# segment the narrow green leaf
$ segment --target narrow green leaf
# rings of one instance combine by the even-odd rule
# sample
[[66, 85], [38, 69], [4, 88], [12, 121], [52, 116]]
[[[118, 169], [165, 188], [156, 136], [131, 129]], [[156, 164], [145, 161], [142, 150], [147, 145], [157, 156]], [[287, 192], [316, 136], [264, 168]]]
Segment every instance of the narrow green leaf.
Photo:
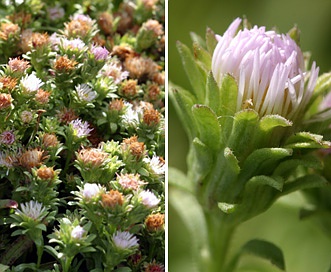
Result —
[[261, 185], [265, 186], [266, 185], [271, 187], [279, 191], [282, 191], [283, 185], [283, 181], [280, 179], [276, 179], [268, 176], [260, 175], [261, 176], [256, 176], [252, 177], [249, 181], [249, 183], [253, 183], [256, 185]]
[[307, 132], [300, 132], [293, 135], [286, 141], [285, 146], [286, 147], [296, 149], [309, 149], [314, 148], [312, 149], [319, 148], [330, 148], [331, 146], [331, 142], [325, 141], [323, 140], [323, 136], [321, 135], [311, 133]]
[[192, 241], [191, 245], [192, 255], [192, 261], [195, 265], [194, 264], [195, 269], [194, 272], [203, 271], [203, 270], [198, 269], [198, 261], [196, 256], [201, 256], [201, 252], [207, 248], [206, 242], [208, 241], [207, 228], [203, 211], [201, 206], [197, 200], [194, 195], [185, 192], [176, 188], [170, 188], [171, 192], [169, 194], [169, 202], [171, 206], [175, 209], [182, 220], [188, 231]]
[[218, 122], [216, 114], [208, 107], [203, 105], [194, 105], [192, 108], [192, 112], [197, 124], [198, 132], [199, 133], [198, 138], [204, 143], [212, 150], [218, 150], [220, 145], [221, 135], [220, 126]]
[[212, 55], [217, 44], [217, 39], [216, 41], [215, 33], [209, 28], [207, 28], [206, 33], [206, 43], [207, 49], [211, 55]]
[[206, 48], [206, 41], [200, 36], [194, 32], [190, 32], [190, 34], [191, 40], [194, 41], [192, 42], [197, 44], [202, 48]]
[[205, 83], [206, 83], [205, 79], [203, 75], [199, 69], [193, 56], [193, 55], [190, 50], [187, 46], [179, 42], [177, 42], [177, 48], [180, 54], [184, 68], [194, 92], [193, 93], [197, 100], [202, 102], [204, 101], [205, 91]]
[[189, 170], [187, 175], [192, 184], [194, 184], [203, 183], [205, 178], [208, 174], [211, 168], [213, 160], [212, 158], [213, 156], [212, 150], [197, 138], [195, 138], [192, 143], [191, 146], [187, 159], [188, 165]]
[[315, 174], [310, 174], [312, 175], [306, 175], [299, 178], [291, 182], [287, 183], [284, 184], [282, 195], [288, 194], [293, 192], [299, 190], [307, 189], [324, 187], [324, 186], [328, 185], [328, 181], [323, 177], [319, 175]]
[[207, 78], [206, 93], [206, 99], [205, 104], [211, 108], [215, 113], [218, 117], [219, 116], [221, 115], [221, 111], [220, 106], [221, 105], [220, 100], [220, 89], [217, 84], [211, 71], [210, 71]]
[[211, 67], [211, 57], [209, 53], [210, 52], [208, 52], [198, 44], [196, 43], [194, 43], [193, 46], [193, 50], [195, 59], [201, 64], [206, 71], [210, 71]]
[[193, 193], [194, 191], [193, 181], [192, 183], [183, 172], [177, 169], [178, 168], [169, 167], [168, 170], [168, 184], [171, 186], [173, 186], [183, 190]]
[[280, 269], [284, 271], [285, 271], [285, 263], [283, 254], [281, 249], [277, 246], [270, 242], [262, 240], [255, 239], [247, 242], [242, 248], [242, 253], [251, 254], [260, 257], [269, 261]]
[[192, 107], [195, 103], [195, 99], [192, 94], [191, 94], [187, 91], [177, 86], [175, 86], [171, 85], [169, 94], [172, 101], [180, 118], [185, 130], [186, 130], [186, 134], [188, 135], [189, 141], [192, 141], [195, 136], [196, 138], [196, 125], [191, 111]]

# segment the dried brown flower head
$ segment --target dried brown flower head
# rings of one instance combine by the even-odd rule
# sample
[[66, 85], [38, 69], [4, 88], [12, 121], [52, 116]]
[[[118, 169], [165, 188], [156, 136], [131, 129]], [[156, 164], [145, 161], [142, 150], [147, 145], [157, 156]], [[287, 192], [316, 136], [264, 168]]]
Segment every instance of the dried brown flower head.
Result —
[[155, 34], [152, 34], [156, 37], [162, 36], [164, 33], [162, 24], [160, 24], [157, 20], [149, 19], [149, 20], [145, 22], [142, 26], [144, 28], [153, 32]]
[[24, 167], [25, 168], [30, 169], [34, 167], [40, 166], [42, 163], [46, 158], [44, 155], [44, 151], [43, 151], [38, 148], [34, 148], [34, 149], [27, 150], [20, 156], [19, 161], [20, 165]]
[[54, 64], [54, 69], [59, 72], [70, 72], [75, 69], [75, 66], [79, 63], [74, 60], [69, 59], [67, 56], [62, 56], [58, 58], [57, 59]]
[[101, 35], [97, 34], [92, 38], [92, 41], [95, 45], [104, 46], [106, 45], [106, 41]]
[[90, 20], [86, 20], [82, 18], [78, 18], [70, 21], [69, 23], [65, 24], [65, 32], [68, 37], [79, 37], [83, 38], [87, 36], [90, 32], [92, 28], [92, 21]]
[[22, 72], [22, 73], [26, 71], [30, 66], [29, 62], [25, 60], [21, 59], [19, 57], [17, 58], [10, 58], [8, 64], [9, 68], [14, 72]]
[[159, 124], [160, 122], [160, 114], [157, 110], [153, 109], [147, 109], [144, 111], [143, 118], [143, 122], [149, 126], [154, 126]]
[[108, 193], [104, 194], [101, 195], [101, 201], [103, 206], [113, 208], [117, 206], [117, 205], [122, 206], [124, 202], [124, 199], [123, 194], [116, 190], [110, 190]]
[[112, 55], [114, 55], [116, 56], [122, 61], [128, 58], [133, 58], [136, 54], [136, 53], [130, 46], [126, 45], [115, 45], [112, 51]]
[[153, 232], [160, 231], [164, 229], [164, 223], [165, 215], [160, 213], [155, 213], [157, 214], [152, 214], [148, 216], [147, 217], [145, 221], [145, 225], [147, 229], [149, 232]]
[[100, 28], [103, 32], [106, 36], [107, 35], [111, 34], [113, 26], [113, 19], [112, 15], [108, 12], [102, 12], [99, 16], [98, 20], [98, 24]]
[[153, 81], [157, 84], [163, 86], [165, 82], [165, 76], [164, 72], [157, 72], [159, 73], [155, 73], [152, 78]]
[[78, 119], [79, 116], [75, 113], [73, 109], [69, 108], [64, 108], [59, 111], [58, 110], [57, 116], [59, 119], [61, 123], [68, 124], [72, 121]]
[[26, 29], [22, 31], [21, 35], [20, 46], [23, 53], [29, 52], [31, 48], [31, 44], [33, 32], [31, 29]]
[[45, 133], [42, 138], [42, 142], [43, 146], [47, 148], [48, 147], [56, 147], [60, 142], [58, 140], [56, 135], [54, 134], [49, 133]]
[[55, 176], [55, 170], [54, 172], [53, 167], [41, 166], [37, 171], [37, 175], [40, 179], [45, 180], [52, 180]]
[[123, 100], [121, 99], [116, 99], [112, 100], [109, 104], [109, 109], [112, 111], [121, 111], [123, 109], [124, 105]]
[[130, 79], [123, 82], [121, 88], [121, 92], [124, 97], [131, 99], [138, 95], [138, 89], [137, 80]]
[[156, 84], [152, 84], [148, 86], [147, 91], [147, 95], [149, 100], [151, 101], [155, 101], [159, 99], [160, 98], [160, 94], [161, 92], [159, 86]]
[[18, 79], [16, 78], [15, 78], [8, 76], [3, 76], [1, 77], [0, 78], [0, 84], [2, 84], [2, 88], [11, 91], [16, 87]]
[[47, 33], [33, 33], [31, 39], [31, 44], [33, 48], [37, 48], [45, 46], [49, 44], [49, 37]]
[[147, 10], [151, 10], [149, 11], [155, 10], [156, 6], [156, 4], [157, 4], [159, 0], [142, 0], [142, 3], [144, 7]]
[[121, 4], [118, 12], [114, 13], [115, 18], [119, 16], [119, 20], [117, 28], [117, 32], [121, 33], [122, 34], [126, 33], [127, 31], [128, 30], [133, 27], [134, 19], [134, 7], [128, 3], [122, 2], [122, 4]]
[[6, 109], [10, 107], [13, 100], [11, 95], [6, 93], [0, 93], [0, 110]]
[[159, 72], [159, 67], [153, 60], [149, 58], [138, 57], [134, 57], [132, 58], [127, 58], [124, 63], [125, 69], [130, 73], [130, 77], [136, 79], [140, 81], [145, 81], [148, 79], [152, 79], [155, 74]]
[[117, 176], [117, 180], [123, 189], [138, 190], [142, 185], [147, 184], [141, 180], [140, 179], [140, 175], [138, 174], [125, 174], [121, 173], [123, 174]]
[[148, 263], [145, 265], [145, 269], [144, 272], [165, 272], [165, 268], [163, 264], [156, 263], [154, 260], [152, 263]]
[[85, 164], [86, 165], [90, 165], [94, 167], [98, 167], [102, 165], [105, 161], [109, 154], [99, 149], [95, 148], [87, 148], [89, 149], [84, 149], [80, 150], [77, 156], [77, 160]]
[[138, 158], [141, 158], [144, 154], [145, 150], [145, 146], [144, 143], [140, 142], [135, 142], [131, 144], [130, 143], [129, 150], [130, 148], [130, 153], [134, 156]]
[[4, 40], [8, 40], [9, 38], [18, 34], [20, 30], [20, 27], [18, 25], [11, 22], [5, 22], [1, 24], [0, 29], [0, 39]]
[[47, 104], [49, 102], [49, 98], [51, 94], [50, 92], [42, 90], [43, 89], [39, 89], [35, 95], [35, 100], [40, 104]]

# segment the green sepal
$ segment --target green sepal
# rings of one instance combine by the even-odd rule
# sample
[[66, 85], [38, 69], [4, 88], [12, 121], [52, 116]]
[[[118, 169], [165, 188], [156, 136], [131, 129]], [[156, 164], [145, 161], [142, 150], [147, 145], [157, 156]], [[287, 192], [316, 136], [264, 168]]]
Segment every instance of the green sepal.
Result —
[[249, 241], [244, 245], [243, 246], [241, 250], [241, 254], [252, 254], [254, 255], [270, 261], [273, 265], [277, 266], [281, 270], [285, 271], [285, 262], [282, 250], [279, 247], [272, 243], [264, 240], [254, 239]]
[[299, 132], [289, 137], [285, 144], [285, 147], [288, 148], [298, 149], [302, 149], [309, 148], [307, 149], [316, 148], [329, 148], [331, 147], [331, 143], [327, 141], [323, 141], [323, 136], [317, 134], [313, 134], [308, 132]]
[[258, 113], [253, 110], [243, 110], [236, 113], [234, 117], [233, 124], [230, 136], [229, 135], [227, 146], [232, 149], [234, 153], [238, 158], [239, 161], [242, 161], [254, 148], [254, 144], [255, 134], [257, 130], [258, 126], [259, 118]]
[[195, 59], [199, 62], [200, 66], [208, 73], [209, 70], [210, 72], [211, 62], [211, 57], [208, 51], [207, 51], [198, 44], [194, 42], [193, 46], [193, 50]]
[[267, 133], [273, 130], [274, 128], [279, 127], [288, 127], [292, 126], [292, 122], [283, 117], [279, 115], [267, 115], [263, 117], [262, 117], [259, 124], [260, 130], [266, 133]]
[[211, 55], [212, 55], [214, 51], [217, 44], [217, 40], [215, 36], [215, 34], [212, 29], [208, 28], [207, 27], [206, 34], [206, 45], [207, 49]]
[[314, 91], [314, 92], [307, 106], [307, 108], [308, 108], [312, 107], [312, 111], [315, 111], [318, 106], [319, 103], [318, 98], [321, 97], [328, 92], [331, 87], [331, 73], [323, 73], [322, 75], [318, 77]]
[[292, 155], [292, 150], [283, 148], [263, 148], [254, 151], [248, 156], [244, 162], [241, 172], [238, 179], [244, 182], [248, 180], [252, 177], [258, 175], [271, 175], [279, 163], [279, 161], [283, 159]]
[[202, 183], [208, 174], [212, 166], [213, 162], [212, 153], [210, 149], [199, 139], [195, 138], [192, 142], [190, 150], [187, 159], [189, 171], [188, 172], [188, 176], [191, 181], [193, 184]]
[[231, 213], [235, 212], [238, 205], [236, 204], [232, 204], [223, 202], [219, 202], [218, 204], [218, 208], [223, 212], [227, 214], [231, 214]]
[[195, 60], [193, 55], [190, 50], [187, 46], [179, 42], [177, 42], [177, 48], [182, 60], [182, 63], [184, 67], [184, 69], [190, 81], [190, 83], [193, 89], [193, 93], [192, 94], [196, 97], [198, 101], [204, 101], [205, 84], [206, 80], [206, 79], [201, 71], [198, 66]]
[[312, 155], [308, 155], [304, 156], [300, 156], [300, 160], [295, 158], [286, 160], [283, 162], [279, 163], [277, 167], [275, 168], [274, 175], [285, 177], [286, 177], [290, 176], [293, 172], [293, 171], [299, 167], [302, 167], [315, 169], [319, 170], [323, 168], [323, 164], [322, 163], [319, 159]]
[[311, 175], [306, 175], [298, 178], [293, 181], [284, 184], [283, 189], [282, 195], [288, 194], [296, 191], [299, 190], [309, 189], [314, 188], [318, 188], [326, 186], [329, 184], [327, 180], [323, 177], [319, 175], [315, 174], [309, 174]]
[[206, 41], [199, 35], [194, 32], [190, 32], [190, 36], [192, 41], [198, 45], [200, 45], [198, 46], [205, 49], [206, 47]]
[[204, 105], [194, 105], [192, 108], [193, 117], [195, 118], [197, 126], [198, 132], [198, 138], [212, 150], [218, 150], [220, 145], [221, 138], [221, 134], [220, 127], [216, 114], [208, 107]]
[[196, 135], [197, 128], [196, 130], [196, 127], [195, 120], [192, 115], [192, 111], [191, 110], [194, 104], [196, 104], [196, 100], [193, 95], [189, 92], [183, 89], [182, 88], [171, 84], [170, 87], [170, 96], [172, 99], [173, 103], [184, 127], [188, 136], [188, 137], [191, 142]]

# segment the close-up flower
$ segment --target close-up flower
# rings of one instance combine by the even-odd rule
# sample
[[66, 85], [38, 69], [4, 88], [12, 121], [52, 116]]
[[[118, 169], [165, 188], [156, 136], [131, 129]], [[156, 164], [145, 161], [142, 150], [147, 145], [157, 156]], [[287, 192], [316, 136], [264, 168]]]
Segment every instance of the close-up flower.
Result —
[[37, 221], [41, 222], [43, 218], [45, 210], [46, 210], [41, 203], [35, 202], [37, 201], [30, 201], [25, 203], [21, 203], [20, 208], [16, 212], [21, 215], [24, 216], [28, 217], [36, 221]]
[[75, 87], [75, 89], [76, 91], [79, 99], [86, 102], [90, 102], [96, 98], [97, 97], [97, 93], [93, 90], [92, 89], [91, 87], [86, 84], [80, 84]]
[[26, 75], [25, 77], [21, 79], [20, 84], [24, 92], [28, 93], [32, 93], [38, 91], [39, 88], [45, 84], [34, 74], [29, 74], [31, 75]]
[[93, 129], [88, 127], [90, 126], [89, 125], [87, 121], [83, 121], [80, 119], [74, 119], [76, 120], [72, 120], [69, 124], [72, 128], [74, 132], [74, 136], [75, 135], [80, 138], [88, 136]]
[[144, 190], [139, 193], [139, 197], [143, 205], [150, 209], [156, 207], [160, 201], [160, 199], [152, 192], [148, 190]]
[[93, 184], [87, 183], [85, 183], [82, 191], [82, 195], [85, 200], [89, 200], [97, 196], [102, 192], [102, 188], [98, 185], [94, 183]]
[[78, 239], [77, 240], [81, 239], [86, 232], [82, 227], [78, 225], [77, 227], [76, 225], [76, 227], [72, 229], [71, 233], [71, 237], [74, 239]]
[[265, 27], [259, 27], [255, 26], [251, 29], [239, 29], [241, 21], [238, 17], [229, 27], [223, 36], [217, 36], [217, 45], [213, 54], [212, 61], [212, 71], [217, 83], [221, 85], [223, 76], [229, 74], [236, 79], [238, 86], [237, 111], [246, 108], [251, 108], [255, 110], [262, 116], [269, 114], [277, 114], [290, 119], [294, 119], [308, 103], [312, 95], [318, 75], [319, 69], [314, 62], [309, 73], [305, 69], [304, 56], [296, 42], [287, 34], [279, 34], [272, 30], [266, 31]]

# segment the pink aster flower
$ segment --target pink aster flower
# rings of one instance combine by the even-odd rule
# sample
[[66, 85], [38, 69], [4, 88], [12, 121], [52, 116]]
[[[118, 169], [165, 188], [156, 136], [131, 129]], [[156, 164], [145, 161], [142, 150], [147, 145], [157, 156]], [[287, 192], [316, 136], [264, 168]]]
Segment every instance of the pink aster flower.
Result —
[[106, 60], [108, 58], [109, 52], [105, 47], [97, 46], [93, 46], [91, 50], [91, 52], [94, 56], [96, 60]]
[[278, 34], [274, 31], [266, 31], [265, 27], [259, 27], [255, 26], [251, 29], [239, 29], [241, 19], [237, 18], [226, 31], [223, 36], [216, 36], [218, 43], [214, 51], [212, 59], [212, 71], [216, 82], [220, 85], [225, 74], [230, 74], [237, 80], [238, 87], [237, 112], [245, 107], [245, 105], [257, 111], [261, 116], [269, 114], [277, 114], [290, 119], [294, 119], [300, 110], [306, 106], [312, 94], [318, 76], [319, 68], [313, 63], [310, 72], [305, 71], [303, 54], [297, 44], [288, 35]]
[[127, 71], [123, 71], [121, 66], [119, 63], [115, 62], [109, 62], [104, 65], [101, 71], [101, 74], [112, 78], [115, 84], [118, 84], [124, 80], [129, 76], [129, 72]]
[[113, 234], [112, 239], [113, 237], [113, 241], [116, 246], [117, 247], [121, 249], [128, 249], [133, 247], [138, 246], [138, 239], [132, 234], [126, 231], [122, 232], [123, 231], [117, 231], [117, 232]]
[[88, 122], [82, 120], [78, 118], [70, 122], [69, 124], [72, 128], [74, 130], [74, 134], [78, 136], [77, 137], [81, 138], [84, 137], [89, 136], [90, 132], [94, 129], [90, 129], [89, 126]]
[[103, 188], [98, 185], [94, 183], [93, 184], [87, 183], [85, 184], [83, 189], [82, 194], [84, 198], [84, 199], [88, 200], [93, 198], [97, 196], [104, 190], [101, 189]]
[[4, 132], [0, 134], [0, 143], [7, 145], [9, 145], [13, 144], [15, 140], [15, 136], [13, 132], [11, 131], [4, 131]]
[[76, 225], [76, 227], [72, 229], [71, 233], [71, 237], [74, 239], [78, 240], [82, 238], [86, 232], [82, 227], [78, 225], [77, 227]]
[[76, 50], [74, 49], [81, 50], [82, 50], [86, 48], [86, 46], [84, 42], [81, 39], [77, 38], [69, 40], [69, 39], [64, 38], [59, 42], [61, 42], [64, 49], [69, 49]]

